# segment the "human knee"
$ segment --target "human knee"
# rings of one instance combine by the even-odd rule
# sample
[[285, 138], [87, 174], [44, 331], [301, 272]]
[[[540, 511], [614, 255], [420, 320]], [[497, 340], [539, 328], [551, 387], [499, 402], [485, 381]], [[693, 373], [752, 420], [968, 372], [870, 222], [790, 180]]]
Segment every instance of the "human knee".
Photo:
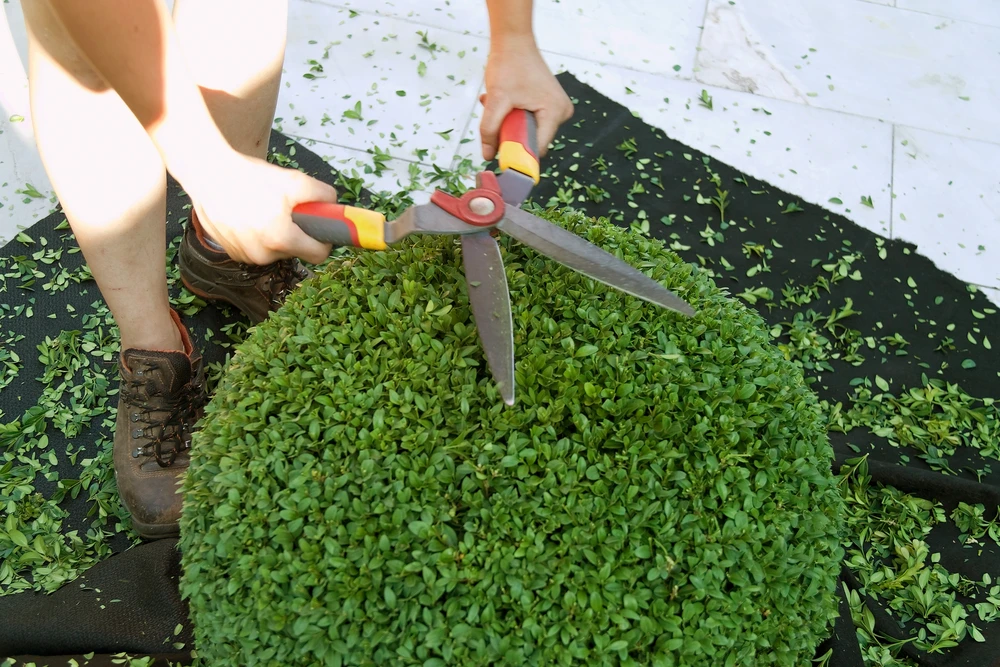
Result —
[[57, 67], [67, 79], [95, 92], [107, 91], [110, 87], [103, 77], [94, 69], [80, 51], [52, 9], [49, 0], [23, 0], [22, 7], [29, 40], [30, 75], [34, 77], [40, 66], [48, 65]]
[[204, 89], [223, 92], [237, 98], [250, 97], [261, 85], [268, 85], [283, 64], [286, 41], [287, 17], [286, 3], [275, 0], [221, 0], [210, 3], [177, 0], [174, 12], [175, 27], [182, 48], [192, 66], [197, 83]]

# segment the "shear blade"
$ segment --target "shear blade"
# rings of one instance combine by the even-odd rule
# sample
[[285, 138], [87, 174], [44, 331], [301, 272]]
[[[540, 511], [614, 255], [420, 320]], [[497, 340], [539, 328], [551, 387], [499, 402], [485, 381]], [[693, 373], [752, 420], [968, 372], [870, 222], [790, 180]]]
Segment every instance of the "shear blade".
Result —
[[498, 227], [519, 241], [528, 245], [558, 262], [605, 284], [637, 297], [671, 310], [690, 316], [694, 315], [694, 309], [682, 299], [627, 263], [573, 233], [529, 213], [513, 207], [507, 207], [504, 219], [499, 223]]
[[499, 246], [488, 230], [479, 233], [462, 236], [462, 251], [471, 308], [485, 352], [488, 365], [506, 404], [514, 405], [514, 360], [512, 316], [508, 286]]

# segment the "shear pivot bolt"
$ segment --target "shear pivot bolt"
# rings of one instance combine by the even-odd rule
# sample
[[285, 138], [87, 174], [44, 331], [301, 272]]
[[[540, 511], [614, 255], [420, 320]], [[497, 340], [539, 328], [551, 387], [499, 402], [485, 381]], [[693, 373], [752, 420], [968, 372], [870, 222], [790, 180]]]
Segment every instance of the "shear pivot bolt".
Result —
[[485, 197], [474, 197], [469, 203], [469, 208], [477, 215], [488, 215], [495, 210], [495, 204], [489, 199]]

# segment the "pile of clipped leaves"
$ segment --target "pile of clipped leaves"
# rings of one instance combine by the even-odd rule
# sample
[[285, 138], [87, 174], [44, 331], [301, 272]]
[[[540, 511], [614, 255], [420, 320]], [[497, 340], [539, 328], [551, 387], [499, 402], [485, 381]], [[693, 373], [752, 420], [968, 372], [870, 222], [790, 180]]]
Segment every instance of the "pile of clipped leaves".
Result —
[[190, 602], [199, 659], [208, 664], [445, 664], [800, 665], [809, 662], [837, 614], [835, 592], [841, 562], [842, 500], [831, 471], [831, 452], [816, 401], [798, 368], [773, 347], [761, 318], [657, 241], [571, 211], [535, 211], [640, 267], [694, 305], [699, 314], [690, 320], [605, 287], [501, 235], [514, 315], [518, 403], [508, 409], [493, 386], [468, 305], [459, 241], [449, 237], [423, 237], [389, 251], [345, 254], [294, 292], [282, 309], [252, 331], [233, 356], [198, 431], [184, 490], [182, 593]]

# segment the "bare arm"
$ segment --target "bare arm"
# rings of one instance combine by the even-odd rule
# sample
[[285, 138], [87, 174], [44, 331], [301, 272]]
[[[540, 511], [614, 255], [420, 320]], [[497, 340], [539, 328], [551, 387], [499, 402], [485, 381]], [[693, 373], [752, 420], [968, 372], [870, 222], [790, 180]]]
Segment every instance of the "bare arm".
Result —
[[537, 137], [541, 155], [545, 154], [560, 125], [573, 115], [573, 105], [546, 64], [538, 48], [534, 34], [532, 16], [533, 0], [486, 0], [490, 20], [491, 46], [486, 71], [486, 92], [481, 99], [484, 109], [480, 127], [483, 156], [488, 161], [496, 156], [500, 126], [512, 109], [517, 108], [533, 111], [537, 122]]
[[533, 9], [533, 0], [486, 0], [489, 15], [491, 40], [494, 47], [518, 40], [527, 40], [534, 45], [534, 39], [532, 19]]

